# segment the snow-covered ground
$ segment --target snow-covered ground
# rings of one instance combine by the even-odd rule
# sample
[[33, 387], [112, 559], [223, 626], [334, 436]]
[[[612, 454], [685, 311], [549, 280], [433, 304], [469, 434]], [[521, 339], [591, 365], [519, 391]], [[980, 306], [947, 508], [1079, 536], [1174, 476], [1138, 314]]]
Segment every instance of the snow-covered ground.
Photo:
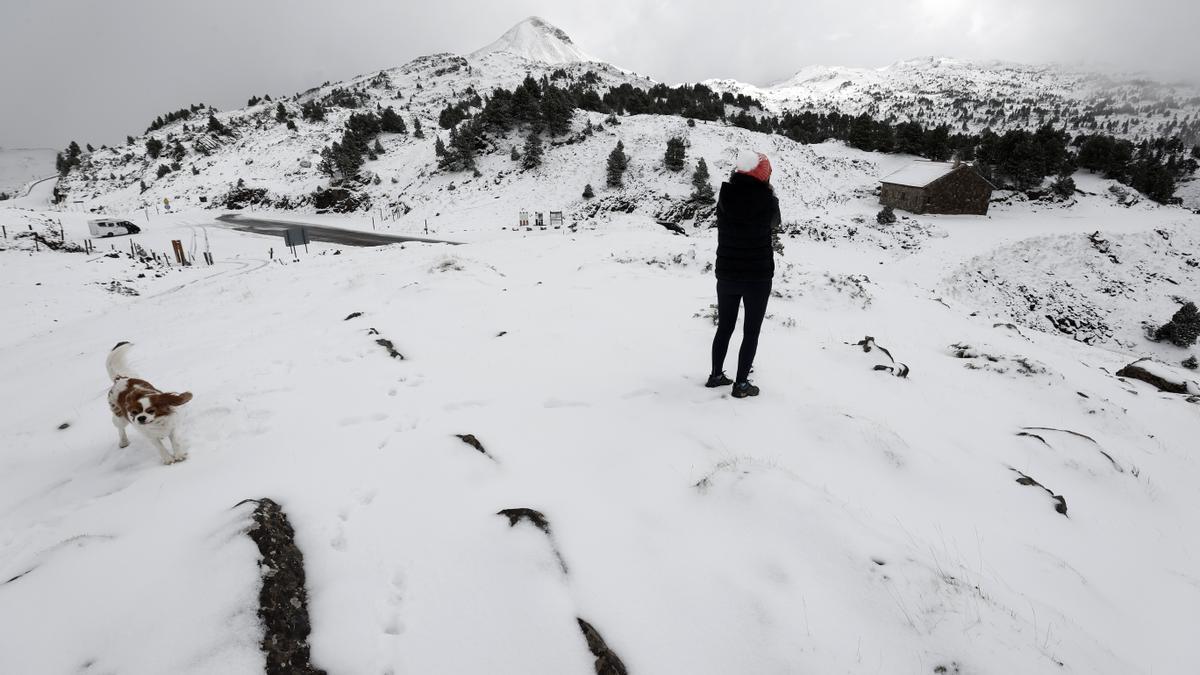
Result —
[[[1195, 452], [1200, 407], [1112, 374], [1139, 356], [1156, 356], [1179, 378], [1199, 379], [1176, 365], [1190, 352], [1137, 339], [1140, 322], [1167, 319], [1169, 284], [1147, 283], [1119, 303], [1082, 282], [1075, 289], [1104, 312], [1120, 339], [1088, 345], [1013, 311], [1005, 295], [966, 282], [972, 270], [1036, 287], [1047, 272], [1076, 276], [1132, 267], [1161, 274], [1193, 249], [1199, 218], [1181, 209], [1119, 204], [1100, 181], [1077, 175], [1083, 193], [1071, 205], [1016, 202], [993, 205], [990, 217], [911, 217], [890, 228], [875, 228], [871, 178], [902, 162], [825, 145], [777, 162], [776, 183], [797, 236], [785, 238], [754, 376], [763, 395], [742, 401], [703, 387], [712, 331], [714, 233], [671, 234], [642, 212], [582, 223], [577, 230], [517, 231], [469, 214], [438, 231], [466, 245], [406, 244], [366, 250], [316, 243], [294, 263], [277, 240], [217, 228], [211, 211], [143, 215], [139, 246], [165, 254], [172, 238], [215, 253], [217, 265], [181, 269], [94, 254], [33, 251], [27, 237], [0, 243], [0, 603], [0, 673], [259, 673], [256, 548], [244, 535], [247, 498], [272, 497], [288, 510], [307, 566], [314, 663], [332, 673], [589, 673], [593, 664], [575, 617], [594, 624], [632, 673], [1187, 673], [1193, 668], [1191, 639], [1200, 620], [1200, 473]], [[190, 459], [164, 467], [144, 437], [119, 450], [105, 401], [104, 356], [119, 340], [131, 340], [137, 371], [161, 388], [195, 393], [184, 411]], [[61, 226], [70, 242], [86, 237], [86, 214], [48, 210], [43, 192], [0, 209], [8, 231]], [[912, 370], [905, 380], [871, 368], [887, 358], [854, 345], [868, 334]], [[518, 506], [546, 514], [553, 537], [495, 514]], [[1170, 292], [1195, 299], [1200, 285], [1184, 263]], [[1105, 260], [1086, 235], [1099, 230], [1121, 263]], [[468, 432], [482, 441], [489, 458], [454, 437]], [[717, 165], [724, 145], [693, 144]], [[404, 360], [390, 357], [378, 339], [389, 339]], [[339, 224], [369, 229], [362, 215]]]
[[[1200, 608], [1200, 484], [1198, 400], [1114, 375], [1132, 360], [1198, 391], [1200, 375], [1179, 365], [1197, 350], [1147, 342], [1143, 326], [1163, 324], [1184, 299], [1200, 300], [1196, 213], [1152, 204], [1090, 174], [1075, 175], [1080, 193], [1058, 204], [999, 194], [987, 217], [901, 216], [895, 225], [877, 225], [877, 179], [914, 158], [863, 153], [835, 143], [807, 146], [730, 127], [669, 117], [576, 114], [571, 134], [549, 141], [542, 166], [522, 172], [507, 151], [525, 140], [514, 132], [478, 158], [480, 176], [437, 172], [432, 148], [438, 110], [466, 95], [564, 70], [568, 80], [597, 69], [602, 87], [651, 82], [586, 57], [554, 27], [528, 22], [470, 58], [441, 53], [284, 100], [289, 110], [345, 86], [424, 124], [427, 138], [384, 134], [384, 155], [363, 167], [380, 180], [362, 187], [372, 207], [347, 216], [254, 207], [251, 216], [463, 241], [364, 248], [314, 243], [294, 257], [278, 238], [231, 231], [206, 207], [238, 181], [292, 201], [328, 184], [314, 165], [350, 111], [332, 107], [325, 123], [274, 121], [275, 101], [216, 115], [236, 133], [220, 139], [202, 130], [209, 111], [152, 133], [186, 143], [181, 169], [157, 178], [142, 145], [91, 152], [63, 183], [67, 202], [52, 208], [50, 180], [0, 210], [0, 554], [0, 673], [261, 673], [258, 550], [245, 535], [249, 498], [271, 497], [289, 513], [307, 568], [313, 664], [335, 674], [594, 673], [577, 617], [595, 627], [632, 673], [1191, 673]], [[786, 232], [754, 375], [763, 395], [742, 401], [703, 387], [713, 331], [715, 233], [680, 213], [690, 193], [690, 166], [704, 157], [716, 186], [744, 147], [770, 154]], [[165, 467], [144, 437], [120, 450], [106, 404], [105, 354], [120, 340], [132, 340], [135, 369], [161, 389], [195, 394], [183, 409], [189, 460]], [[95, 211], [133, 219], [141, 234], [93, 242], [92, 252], [46, 250], [83, 244]], [[622, 190], [605, 187], [605, 157], [620, 139], [631, 159]], [[930, 71], [975, 78], [969, 64], [932, 61], [895, 68], [922, 82]], [[666, 137], [686, 137], [689, 171], [673, 174], [661, 166]], [[563, 229], [515, 228], [519, 211], [565, 213]], [[496, 514], [505, 508], [534, 508], [548, 518], [550, 534]], [[867, 335], [910, 369], [907, 379], [888, 374], [884, 352], [858, 346]], [[182, 268], [170, 260], [175, 239], [196, 264]], [[837, 84], [814, 71], [788, 85]], [[1024, 79], [994, 95], [1018, 102]], [[1054, 73], [1032, 69], [1030, 83], [1054, 82]], [[680, 224], [683, 236], [655, 224], [660, 217]], [[473, 433], [487, 454], [458, 439]]]

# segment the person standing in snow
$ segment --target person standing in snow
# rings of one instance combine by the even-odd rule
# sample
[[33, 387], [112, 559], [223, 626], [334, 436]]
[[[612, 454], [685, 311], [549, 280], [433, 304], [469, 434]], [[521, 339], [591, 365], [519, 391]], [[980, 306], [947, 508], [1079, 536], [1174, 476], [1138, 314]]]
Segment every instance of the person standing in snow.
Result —
[[[718, 325], [712, 348], [712, 368], [706, 386], [710, 388], [733, 384], [732, 397], [758, 396], [760, 389], [748, 380], [756, 353], [759, 335], [771, 291], [774, 269], [772, 234], [781, 222], [779, 203], [769, 182], [772, 168], [765, 154], [742, 150], [729, 180], [722, 184], [716, 208], [718, 243], [715, 271], [717, 281]], [[731, 381], [723, 372], [725, 358], [742, 303], [745, 307], [743, 340], [740, 346], [736, 379]]]

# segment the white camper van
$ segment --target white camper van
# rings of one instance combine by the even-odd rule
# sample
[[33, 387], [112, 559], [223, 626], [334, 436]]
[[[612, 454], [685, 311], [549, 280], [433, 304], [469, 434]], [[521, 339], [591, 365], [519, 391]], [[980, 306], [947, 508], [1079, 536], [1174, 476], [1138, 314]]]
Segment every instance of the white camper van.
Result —
[[88, 221], [90, 233], [96, 237], [110, 237], [119, 235], [136, 234], [140, 232], [140, 227], [127, 220], [111, 218], [105, 219], [96, 219]]

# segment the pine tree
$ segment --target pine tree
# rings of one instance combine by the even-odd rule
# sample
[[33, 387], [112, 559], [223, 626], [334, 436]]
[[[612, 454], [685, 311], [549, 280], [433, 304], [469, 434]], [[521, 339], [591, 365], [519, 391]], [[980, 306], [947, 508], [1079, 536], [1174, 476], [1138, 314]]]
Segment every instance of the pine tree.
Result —
[[439, 135], [436, 139], [434, 148], [435, 150], [435, 156], [440, 158], [445, 156], [446, 152], [446, 147]]
[[628, 166], [628, 158], [624, 152], [623, 142], [619, 140], [616, 146], [609, 156], [607, 163], [606, 179], [608, 187], [623, 187], [623, 175]]
[[207, 128], [210, 132], [223, 135], [227, 135], [229, 132], [228, 128], [216, 118], [211, 112], [208, 118]]
[[521, 156], [515, 145], [511, 149], [510, 154], [510, 158], [512, 161], [516, 161], [520, 159]]
[[157, 159], [159, 156], [163, 148], [163, 142], [155, 138], [151, 137], [146, 140], [145, 145], [147, 155], [153, 159]]
[[156, 178], [161, 178], [165, 175], [171, 172], [171, 170], [169, 166], [162, 164], [160, 164], [157, 169], [156, 174]]
[[460, 124], [456, 129], [452, 130], [448, 155], [448, 169], [455, 171], [470, 169], [475, 170], [475, 157], [481, 143], [482, 126], [477, 119], [471, 119]]
[[684, 139], [679, 137], [673, 137], [668, 139], [667, 146], [664, 157], [664, 166], [671, 171], [682, 171], [685, 165], [686, 147]]
[[403, 134], [407, 133], [407, 129], [402, 117], [396, 113], [393, 107], [389, 106], [382, 111], [380, 122], [381, 130], [388, 133], [398, 133]]
[[86, 144], [87, 152], [91, 153], [95, 151], [94, 147], [89, 143], [90, 144]]
[[710, 175], [704, 158], [700, 158], [692, 177], [692, 184], [694, 189], [692, 195], [692, 199], [699, 203], [706, 204], [710, 204], [714, 202], [714, 192], [710, 182]]
[[426, 138], [420, 122], [419, 118], [413, 117], [413, 134], [414, 138], [421, 139]]
[[282, 102], [278, 102], [276, 108], [275, 117], [276, 121], [282, 123], [288, 121], [288, 117], [287, 112]]
[[176, 161], [180, 161], [186, 154], [186, 150], [179, 140], [177, 139], [172, 146], [171, 153], [172, 158]]
[[286, 123], [286, 127], [288, 130], [295, 131], [297, 130], [297, 127], [292, 119], [288, 119]]
[[535, 131], [531, 131], [527, 137], [524, 147], [523, 155], [522, 168], [528, 170], [538, 167], [541, 163], [543, 154], [543, 145], [539, 134]]
[[595, 195], [592, 187], [590, 183], [586, 184], [582, 195], [584, 199], [592, 199]]
[[548, 132], [553, 136], [563, 135], [570, 130], [570, 123], [573, 116], [574, 108], [566, 92], [555, 87], [548, 87], [543, 95], [541, 103], [541, 118], [545, 125]]
[[373, 153], [377, 155], [381, 155], [385, 153], [385, 151], [377, 137], [372, 148]]
[[312, 122], [323, 121], [325, 118], [325, 111], [321, 104], [314, 101], [308, 101], [301, 105], [301, 116], [307, 121]]
[[56, 156], [56, 168], [60, 176], [65, 176], [69, 173], [71, 166], [69, 162], [63, 154], [60, 151]]

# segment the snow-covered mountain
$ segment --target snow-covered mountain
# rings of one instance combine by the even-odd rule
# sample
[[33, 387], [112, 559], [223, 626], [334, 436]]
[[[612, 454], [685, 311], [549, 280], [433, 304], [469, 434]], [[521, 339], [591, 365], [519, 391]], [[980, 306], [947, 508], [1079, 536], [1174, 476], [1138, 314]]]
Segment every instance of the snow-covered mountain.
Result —
[[[171, 200], [179, 206], [223, 206], [224, 198], [239, 181], [250, 191], [260, 191], [253, 204], [313, 210], [315, 193], [329, 186], [329, 178], [318, 170], [321, 151], [339, 139], [346, 120], [357, 111], [394, 107], [413, 128], [418, 122], [428, 135], [385, 134], [379, 139], [385, 152], [364, 166], [365, 185], [357, 190], [354, 206], [394, 214], [402, 222], [420, 223], [447, 210], [438, 193], [456, 189], [454, 203], [499, 198], [495, 211], [505, 221], [532, 201], [520, 194], [555, 195], [548, 200], [556, 210], [581, 213], [591, 208], [581, 196], [585, 184], [601, 187], [604, 158], [618, 139], [633, 145], [634, 166], [657, 167], [667, 135], [683, 135], [704, 146], [703, 138], [738, 135], [722, 126], [683, 127], [678, 117], [650, 116], [622, 127], [602, 125], [603, 115], [578, 111], [569, 133], [549, 140], [547, 163], [559, 171], [548, 181], [549, 168], [525, 173], [507, 156], [525, 141], [518, 133], [490, 139], [481, 159], [483, 176], [438, 172], [434, 150], [435, 136], [447, 137], [437, 120], [443, 109], [473, 99], [488, 96], [494, 87], [511, 89], [528, 77], [562, 86], [586, 86], [600, 95], [621, 84], [649, 90], [656, 82], [587, 57], [563, 31], [536, 17], [520, 22], [492, 44], [465, 56], [443, 53], [416, 58], [408, 64], [214, 115], [231, 133], [217, 135], [206, 128], [207, 110], [165, 124], [123, 146], [90, 152], [58, 187], [73, 208], [123, 213]], [[925, 124], [950, 123], [957, 129], [1032, 127], [1053, 119], [1075, 131], [1102, 130], [1120, 136], [1176, 134], [1193, 139], [1199, 124], [1200, 97], [1190, 90], [1142, 81], [1115, 80], [1058, 68], [995, 63], [980, 64], [943, 58], [907, 61], [879, 70], [812, 67], [773, 87], [761, 88], [730, 81], [708, 81], [715, 90], [752, 95], [770, 111], [811, 110], [864, 113], [883, 118], [912, 118]], [[742, 136], [746, 144], [780, 148], [784, 162], [805, 160], [801, 146], [758, 135]], [[300, 108], [311, 102], [323, 102], [328, 112], [323, 120], [303, 119]], [[148, 158], [145, 145], [151, 138], [165, 145], [164, 158]], [[664, 205], [636, 200], [634, 207], [655, 216]], [[653, 181], [639, 183], [635, 169], [633, 188], [661, 192]], [[275, 118], [280, 103], [295, 129]], [[584, 135], [588, 123], [603, 130], [599, 135]], [[1191, 186], [1183, 186], [1184, 202], [1192, 205]]]
[[[524, 171], [508, 154], [525, 136], [491, 137], [474, 173], [437, 171], [433, 147], [440, 110], [526, 78], [606, 88], [655, 84], [605, 64], [543, 61], [540, 49], [436, 56], [214, 116], [230, 133], [209, 130], [206, 107], [118, 147], [87, 152], [58, 188], [66, 200], [51, 207], [49, 182], [0, 205], [0, 495], [0, 673], [250, 675], [264, 672], [263, 580], [282, 577], [247, 536], [253, 499], [272, 498], [290, 515], [308, 606], [296, 594], [274, 598], [294, 627], [310, 626], [311, 663], [333, 675], [791, 674], [796, 673], [1181, 675], [1190, 671], [1200, 617], [1198, 407], [1197, 351], [1144, 337], [1200, 293], [1200, 214], [1150, 203], [1111, 181], [1083, 173], [1063, 202], [1001, 193], [986, 216], [905, 216], [879, 224], [876, 181], [912, 158], [863, 152], [835, 142], [807, 145], [714, 122], [576, 112], [569, 132], [547, 139], [542, 166]], [[717, 184], [744, 147], [770, 154], [785, 227], [754, 377], [763, 395], [742, 402], [704, 386], [713, 329], [715, 232], [689, 224], [690, 172], [669, 172], [661, 161], [667, 136], [685, 137], [688, 165], [704, 157]], [[140, 435], [122, 450], [108, 416], [104, 355], [119, 340], [135, 342], [134, 369], [162, 389], [192, 391], [181, 429], [191, 456], [167, 467]], [[331, 187], [315, 164], [353, 113], [383, 106], [401, 113], [409, 132], [381, 135], [382, 155], [366, 163], [358, 212], [318, 214], [312, 196]], [[209, 207], [234, 190], [258, 217], [448, 239], [461, 246], [412, 242], [372, 249], [315, 242], [290, 256], [279, 238], [229, 230]], [[143, 232], [82, 249], [92, 210], [135, 216]], [[620, 140], [631, 158], [623, 189], [605, 187], [605, 157]], [[516, 228], [519, 211], [566, 213], [565, 226]], [[1141, 358], [1179, 394], [1136, 379], [1122, 369]], [[328, 101], [325, 120], [304, 120], [302, 105]], [[170, 264], [175, 241], [197, 264]], [[814, 73], [799, 86], [840, 90]], [[162, 159], [147, 158], [146, 140], [162, 141]]]
[[535, 16], [527, 18], [510, 29], [494, 42], [474, 52], [469, 56], [477, 58], [496, 52], [503, 52], [521, 57], [528, 60], [556, 64], [596, 61], [577, 47], [569, 36], [562, 30]]
[[805, 67], [786, 80], [764, 88], [728, 80], [709, 80], [704, 83], [718, 90], [757, 97], [773, 112], [807, 111], [866, 114], [878, 119], [916, 120], [926, 125], [949, 124], [953, 130], [973, 131], [1036, 127], [1047, 121], [1076, 133], [1103, 132], [1128, 139], [1180, 135], [1186, 144], [1200, 143], [1200, 89], [1192, 85], [1159, 83], [1138, 75], [1107, 75], [1064, 66], [1049, 65], [1039, 66], [996, 61], [978, 62], [942, 57], [905, 60], [879, 69], [820, 66]]

